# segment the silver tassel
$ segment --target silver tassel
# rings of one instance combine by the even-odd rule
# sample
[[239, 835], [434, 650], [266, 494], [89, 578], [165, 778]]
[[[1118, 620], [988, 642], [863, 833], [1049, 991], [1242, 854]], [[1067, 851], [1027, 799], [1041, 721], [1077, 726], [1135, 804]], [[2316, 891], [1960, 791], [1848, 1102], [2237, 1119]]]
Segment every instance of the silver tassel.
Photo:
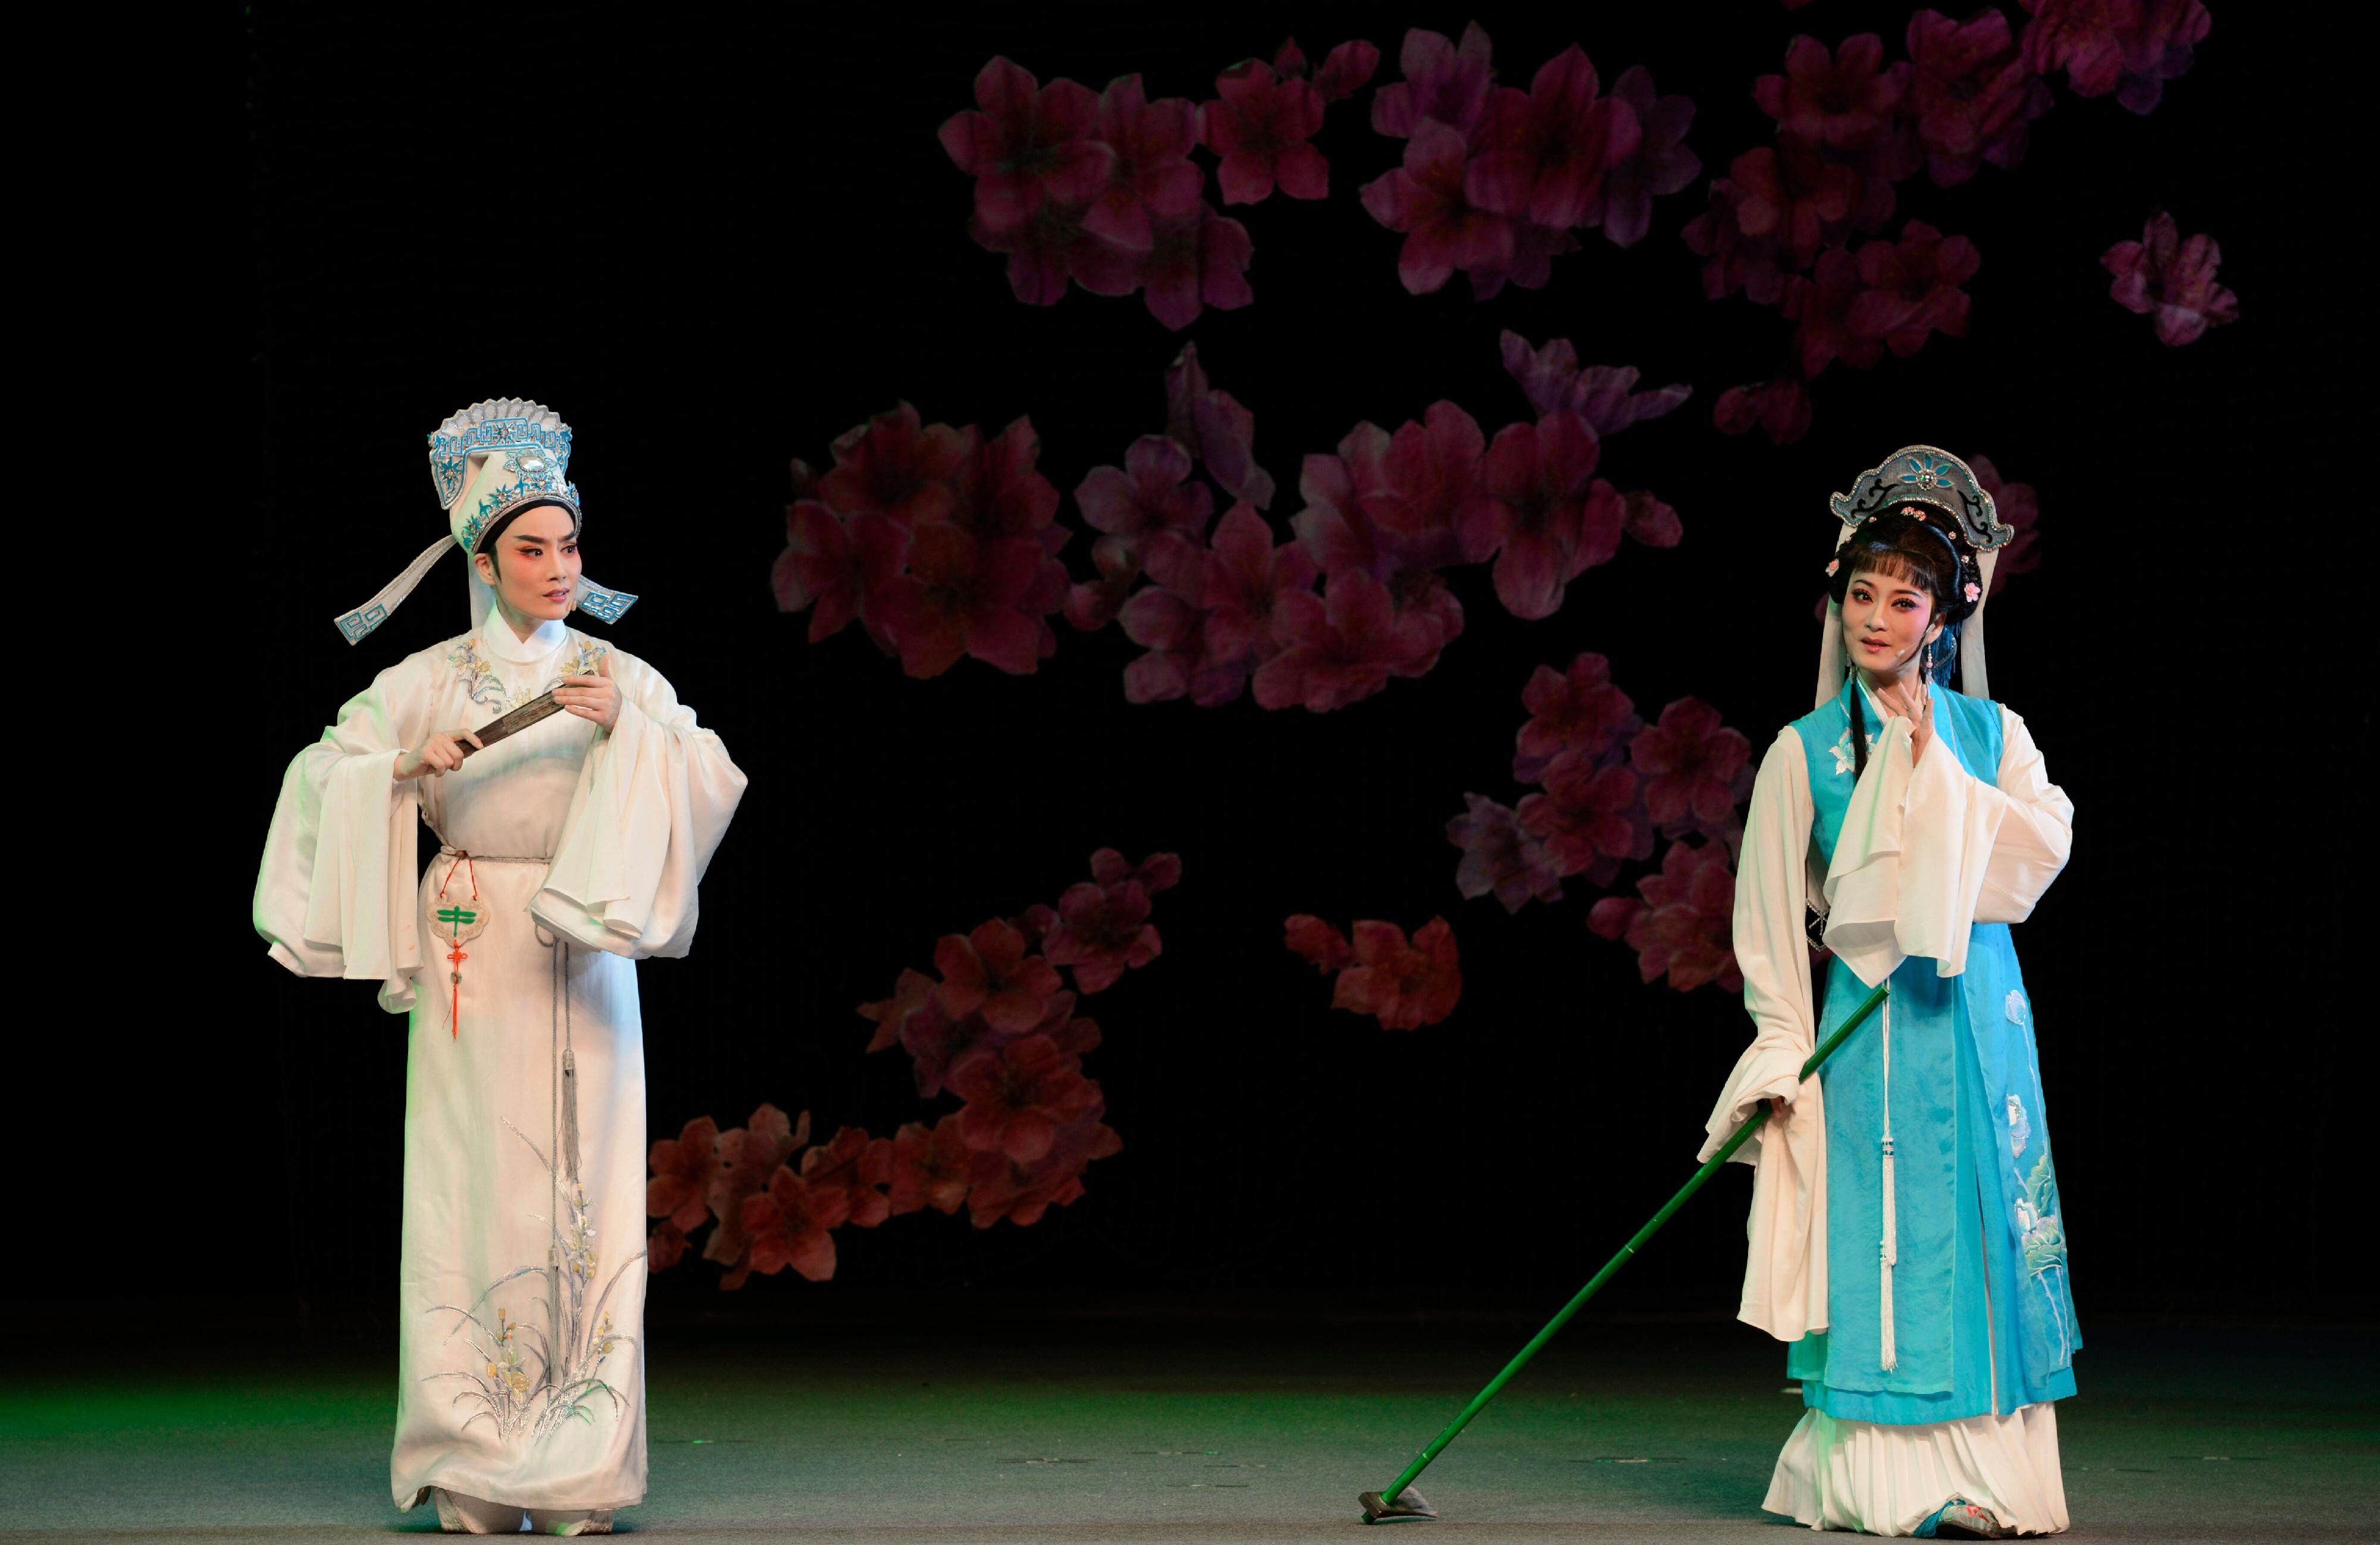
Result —
[[580, 1179], [579, 1150], [575, 1078], [575, 1058], [572, 1051], [566, 1047], [563, 1052], [561, 1110], [562, 1137], [565, 1173], [570, 1181], [575, 1184]]

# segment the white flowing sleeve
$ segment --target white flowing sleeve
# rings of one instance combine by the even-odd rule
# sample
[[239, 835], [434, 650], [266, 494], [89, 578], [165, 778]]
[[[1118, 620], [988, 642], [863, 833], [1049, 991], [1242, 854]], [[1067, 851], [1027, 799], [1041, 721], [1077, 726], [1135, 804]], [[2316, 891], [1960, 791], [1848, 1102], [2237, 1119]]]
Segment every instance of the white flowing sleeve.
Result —
[[1733, 941], [1755, 1031], [1706, 1122], [1707, 1138], [1697, 1157], [1706, 1162], [1767, 1098], [1786, 1102], [1733, 1156], [1755, 1165], [1746, 1269], [1739, 1319], [1788, 1342], [1825, 1329], [1828, 1321], [1824, 1116], [1821, 1086], [1815, 1077], [1804, 1083], [1799, 1071], [1816, 1043], [1811, 966], [1804, 925], [1812, 811], [1805, 750], [1791, 726], [1781, 731], [1761, 763], [1748, 809], [1733, 906]]
[[667, 680], [649, 665], [615, 649], [610, 652], [621, 705], [613, 728], [600, 736], [586, 760], [545, 884], [531, 903], [531, 912], [543, 925], [586, 946], [633, 958], [681, 957], [688, 954], [698, 920], [699, 882], [747, 783], [716, 734], [698, 725], [694, 712], [680, 703]]
[[380, 980], [380, 1004], [392, 1013], [404, 1013], [412, 1005], [419, 954], [413, 905], [418, 878], [419, 786], [393, 779], [395, 759], [426, 731], [432, 705], [431, 682], [415, 659], [382, 672], [370, 687], [344, 704], [337, 723], [289, 763], [266, 840], [252, 904], [252, 922], [273, 958], [298, 975]]
[[1962, 973], [1972, 924], [2022, 921], [2068, 860], [2073, 805], [2046, 777], [2044, 762], [2021, 718], [2002, 707], [2003, 747], [1995, 785], [1972, 777], [1947, 746], [1912, 765], [1910, 724], [1904, 719], [1888, 720], [1852, 799], [1825, 887], [1831, 917], [1826, 942], [1870, 986], [1883, 979], [1906, 957], [1933, 958], [1942, 978]]

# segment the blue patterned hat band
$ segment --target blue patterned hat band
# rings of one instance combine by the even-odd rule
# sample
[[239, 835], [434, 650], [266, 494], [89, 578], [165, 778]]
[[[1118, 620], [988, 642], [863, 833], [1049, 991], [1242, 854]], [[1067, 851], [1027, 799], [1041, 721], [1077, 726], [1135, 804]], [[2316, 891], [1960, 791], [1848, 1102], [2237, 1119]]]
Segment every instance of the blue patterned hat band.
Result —
[[[370, 601], [340, 615], [334, 623], [350, 643], [358, 642], [381, 626], [451, 545], [471, 554], [488, 531], [512, 514], [541, 503], [564, 505], [583, 524], [578, 491], [565, 477], [572, 444], [571, 431], [551, 408], [525, 399], [487, 399], [453, 414], [428, 436], [431, 477], [449, 519], [449, 536], [431, 544]], [[576, 606], [604, 621], [616, 621], [638, 597], [601, 586], [582, 577]]]

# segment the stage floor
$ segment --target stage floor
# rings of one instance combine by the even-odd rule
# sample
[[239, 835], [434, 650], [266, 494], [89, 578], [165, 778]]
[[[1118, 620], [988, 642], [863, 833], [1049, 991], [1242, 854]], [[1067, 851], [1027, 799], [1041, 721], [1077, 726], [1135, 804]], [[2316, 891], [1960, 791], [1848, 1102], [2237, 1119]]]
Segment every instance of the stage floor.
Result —
[[[621, 1529], [660, 1538], [855, 1542], [1296, 1541], [1360, 1539], [1355, 1493], [1383, 1486], [1532, 1329], [1438, 1321], [1313, 1328], [1099, 1321], [970, 1331], [662, 1328], [650, 1337], [650, 1495]], [[319, 1326], [303, 1334], [182, 1339], [131, 1360], [78, 1338], [10, 1338], [12, 1371], [0, 1393], [0, 1538], [14, 1540], [353, 1541], [437, 1529], [430, 1509], [398, 1515], [386, 1496], [393, 1343]], [[1758, 1506], [1777, 1448], [1801, 1410], [1785, 1390], [1779, 1351], [1743, 1328], [1705, 1320], [1573, 1326], [1449, 1449], [1423, 1482], [1442, 1520], [1395, 1526], [1397, 1538], [1475, 1541], [1708, 1541], [1788, 1538]], [[2380, 1408], [2374, 1384], [2379, 1334], [2369, 1329], [2195, 1332], [2094, 1327], [2078, 1364], [2082, 1394], [2059, 1410], [2073, 1540], [2366, 1541], [2380, 1534]]]

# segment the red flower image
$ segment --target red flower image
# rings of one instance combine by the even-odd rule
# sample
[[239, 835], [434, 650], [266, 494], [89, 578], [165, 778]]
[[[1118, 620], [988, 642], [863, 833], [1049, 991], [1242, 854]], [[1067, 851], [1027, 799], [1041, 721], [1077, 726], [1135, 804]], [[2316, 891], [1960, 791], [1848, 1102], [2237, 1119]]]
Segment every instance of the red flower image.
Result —
[[1057, 1131], [1048, 1151], [1032, 1163], [1021, 1163], [998, 1150], [974, 1152], [967, 1203], [973, 1226], [988, 1229], [1004, 1219], [1021, 1227], [1039, 1222], [1049, 1207], [1070, 1205], [1086, 1192], [1080, 1175], [1090, 1162], [1113, 1155], [1123, 1147], [1116, 1134], [1097, 1119], [1100, 1108], [1096, 1102], [1091, 1113]]
[[1048, 204], [1011, 227], [994, 228], [972, 215], [967, 227], [970, 238], [988, 250], [1007, 255], [1006, 276], [1017, 299], [1026, 305], [1051, 306], [1063, 298], [1070, 278], [1099, 295], [1128, 295], [1140, 282], [1140, 268], [1133, 254], [1098, 238], [1085, 229], [1079, 208]]
[[1527, 92], [1509, 88], [1494, 91], [1488, 104], [1481, 153], [1465, 167], [1465, 189], [1471, 202], [1557, 232], [1582, 224], [1593, 205], [1607, 168], [1636, 151], [1642, 130], [1630, 108], [1598, 97], [1597, 75], [1585, 52], [1574, 43], [1538, 70]]
[[1806, 378], [1814, 379], [1837, 359], [1858, 369], [1873, 368], [1884, 354], [1883, 339], [1855, 330], [1852, 319], [1855, 306], [1870, 292], [1855, 258], [1844, 248], [1831, 248], [1818, 255], [1811, 277], [1794, 276], [1787, 280], [1781, 310], [1785, 316], [1798, 322], [1794, 339], [1801, 370]]
[[917, 410], [905, 401], [841, 435], [832, 444], [835, 466], [820, 481], [819, 495], [838, 516], [884, 515], [905, 527], [948, 518], [952, 506], [951, 481], [973, 449], [974, 432], [956, 430], [946, 424], [923, 425]]
[[[1331, 50], [1321, 67], [1312, 77], [1314, 87], [1325, 104], [1345, 100], [1368, 82], [1377, 70], [1380, 57], [1378, 48], [1367, 41], [1351, 40]], [[1273, 63], [1282, 76], [1304, 75], [1305, 62], [1293, 39], [1290, 39]]]
[[2037, 492], [2030, 483], [2004, 482], [1989, 456], [1977, 456], [1965, 457], [1980, 486], [1992, 496], [1998, 520], [2015, 529], [2015, 535], [1998, 552], [1986, 598], [1998, 596], [2010, 578], [2034, 570], [2040, 563]]
[[997, 1051], [984, 1050], [972, 1053], [953, 1070], [951, 1088], [968, 1102], [959, 1116], [961, 1137], [971, 1151], [1001, 1153], [1021, 1163], [1031, 1163], [1050, 1152], [1060, 1128], [1099, 1110], [1099, 1086], [1081, 1076], [1079, 1059], [1063, 1052], [1049, 1038], [1034, 1034]]
[[1569, 753], [1591, 762], [1603, 759], [1643, 726], [1629, 697], [1611, 683], [1609, 660], [1597, 652], [1583, 652], [1564, 672], [1547, 665], [1538, 666], [1523, 690], [1522, 701], [1532, 716], [1518, 733], [1513, 775], [1521, 783], [1536, 783], [1553, 760]]
[[1286, 919], [1284, 927], [1284, 944], [1326, 975], [1338, 971], [1353, 959], [1353, 951], [1348, 940], [1333, 926], [1312, 915], [1299, 914]]
[[1723, 845], [1678, 842], [1666, 850], [1661, 871], [1638, 880], [1642, 898], [1609, 897], [1596, 903], [1587, 923], [1591, 931], [1607, 939], [1623, 938], [1638, 954], [1641, 979], [1648, 984], [1666, 974], [1672, 988], [1682, 992], [1715, 980], [1727, 992], [1741, 991], [1743, 981], [1731, 947], [1731, 916], [1735, 879]]
[[1686, 225], [1681, 236], [1691, 250], [1707, 259], [1702, 274], [1705, 298], [1717, 301], [1740, 289], [1755, 304], [1769, 305], [1778, 301], [1784, 278], [1779, 238], [1764, 208], [1764, 233], [1750, 235], [1742, 222], [1746, 195], [1734, 180], [1715, 177], [1708, 188], [1709, 209]]
[[1859, 173], [1850, 166], [1827, 160], [1815, 141], [1782, 136], [1776, 145], [1755, 148], [1739, 155], [1730, 167], [1731, 186], [1741, 193], [1733, 216], [1744, 237], [1773, 238], [1785, 268], [1803, 271], [1815, 260], [1829, 226], [1847, 219], [1858, 202], [1864, 182]]
[[805, 1279], [814, 1282], [831, 1280], [836, 1268], [836, 1250], [829, 1231], [832, 1225], [821, 1220], [817, 1208], [836, 1204], [813, 1198], [795, 1172], [781, 1165], [771, 1176], [764, 1192], [743, 1198], [739, 1218], [744, 1235], [748, 1238], [749, 1271], [771, 1276], [789, 1267]]
[[1372, 124], [1377, 133], [1398, 138], [1412, 138], [1424, 122], [1433, 121], [1467, 136], [1483, 116], [1493, 79], [1490, 40], [1475, 22], [1466, 27], [1459, 47], [1445, 36], [1417, 29], [1409, 30], [1401, 45], [1400, 68], [1404, 79], [1379, 87], [1373, 99]]
[[1304, 547], [1295, 541], [1274, 546], [1272, 530], [1250, 505], [1241, 504], [1225, 515], [1215, 529], [1207, 563], [1203, 566], [1204, 643], [1215, 661], [1260, 664], [1282, 648], [1274, 632], [1274, 614], [1281, 596], [1289, 592], [1311, 593], [1318, 571]]
[[1204, 603], [1211, 559], [1205, 551], [1191, 551], [1173, 560], [1162, 583], [1137, 590], [1117, 614], [1126, 636], [1148, 651], [1127, 664], [1124, 675], [1125, 699], [1134, 704], [1164, 701], [1187, 696], [1200, 707], [1217, 707], [1236, 700], [1245, 691], [1253, 663], [1245, 654], [1223, 655], [1212, 649], [1207, 629], [1208, 614]]
[[901, 1125], [893, 1139], [888, 1207], [891, 1216], [907, 1215], [929, 1207], [947, 1215], [954, 1212], [965, 1202], [972, 1160], [960, 1131], [960, 1113], [946, 1113], [932, 1129], [917, 1121]]
[[1034, 538], [1053, 554], [1071, 535], [1053, 526], [1061, 497], [1054, 484], [1036, 469], [1041, 444], [1028, 418], [1018, 418], [995, 437], [986, 440], [971, 428], [965, 433], [970, 446], [948, 479], [953, 496], [948, 520], [979, 539]]
[[1729, 821], [1737, 799], [1736, 780], [1747, 766], [1751, 747], [1743, 734], [1721, 724], [1718, 711], [1690, 696], [1667, 705], [1657, 723], [1639, 731], [1630, 742], [1630, 762], [1644, 779], [1646, 812], [1657, 825], [1668, 826], [1688, 819], [1712, 824]]
[[930, 1004], [939, 990], [934, 980], [919, 971], [905, 968], [898, 977], [893, 993], [889, 999], [859, 1005], [857, 1013], [878, 1026], [865, 1050], [871, 1052], [885, 1050], [899, 1042], [901, 1031], [911, 1014]]
[[801, 501], [788, 510], [788, 544], [771, 577], [780, 610], [795, 612], [815, 605], [807, 637], [814, 644], [844, 629], [856, 615], [887, 653], [895, 649], [882, 619], [882, 600], [905, 562], [909, 535], [898, 520], [882, 515], [860, 515], [845, 525], [821, 502]]
[[935, 521], [913, 531], [908, 572], [890, 581], [883, 595], [885, 624], [897, 643], [905, 673], [919, 679], [938, 675], [968, 655], [1012, 674], [1031, 674], [1037, 667], [1042, 639], [1041, 610], [1055, 610], [1065, 600], [1062, 588], [1051, 596], [1043, 581], [1045, 551], [1038, 541], [1010, 539], [980, 541], [954, 525]]
[[1714, 425], [1727, 434], [1740, 434], [1758, 424], [1774, 443], [1780, 445], [1793, 443], [1808, 431], [1813, 415], [1807, 388], [1799, 377], [1782, 376], [1767, 383], [1730, 388], [1714, 402]]
[[1442, 615], [1399, 611], [1389, 589], [1364, 570], [1353, 570], [1331, 577], [1323, 597], [1304, 591], [1283, 591], [1275, 602], [1275, 633], [1286, 647], [1255, 672], [1254, 693], [1258, 705], [1270, 710], [1300, 704], [1311, 712], [1330, 712], [1379, 692], [1391, 675], [1416, 675], [1427, 669], [1446, 639]]
[[2102, 265], [2115, 276], [2109, 295], [2127, 310], [2153, 315], [2158, 341], [2178, 347], [2196, 340], [2209, 327], [2237, 321], [2239, 304], [2233, 292], [2216, 282], [2221, 249], [2213, 237], [2202, 234], [2182, 240], [2173, 217], [2161, 210], [2151, 216], [2139, 241], [2119, 242], [2101, 257]]
[[1947, 188], [1968, 180], [1985, 160], [2007, 170], [2017, 166], [2026, 149], [2029, 122], [2052, 105], [2048, 87], [2025, 63], [2003, 11], [1987, 7], [1962, 23], [1930, 9], [1919, 10], [1910, 20], [1905, 40], [1914, 70], [1908, 104], [1935, 183]]
[[1532, 620], [1550, 615], [1563, 602], [1568, 580], [1617, 554], [1624, 518], [1624, 503], [1611, 485], [1592, 476], [1600, 454], [1595, 431], [1577, 414], [1565, 411], [1500, 431], [1486, 459], [1486, 498], [1466, 507], [1462, 530], [1465, 557], [1475, 563], [1495, 555], [1494, 582], [1499, 600], [1515, 615]]
[[[1408, 420], [1390, 435], [1377, 462], [1378, 475], [1357, 494], [1363, 513], [1379, 529], [1392, 535], [1388, 553], [1404, 567], [1424, 567], [1456, 561], [1460, 546], [1453, 537], [1463, 517], [1479, 499], [1488, 442], [1474, 418], [1455, 404], [1442, 400], [1428, 407], [1422, 420]], [[1368, 436], [1362, 444], [1366, 450], [1378, 449], [1377, 440]]]
[[1557, 872], [1564, 877], [1585, 874], [1593, 883], [1608, 883], [1622, 860], [1650, 857], [1653, 833], [1638, 808], [1638, 776], [1623, 765], [1597, 768], [1592, 759], [1570, 751], [1555, 759], [1545, 771], [1546, 792], [1524, 797], [1515, 812], [1522, 827], [1541, 842]]
[[1446, 830], [1450, 842], [1464, 850], [1457, 870], [1458, 890], [1467, 899], [1492, 893], [1511, 914], [1532, 899], [1551, 902], [1562, 898], [1560, 877], [1542, 844], [1523, 828], [1512, 809], [1477, 794], [1465, 794], [1469, 812], [1450, 821]]
[[1148, 102], [1137, 73], [1113, 79], [1099, 98], [1096, 137], [1113, 152], [1110, 179], [1082, 216], [1085, 230], [1125, 252], [1146, 253], [1153, 244], [1150, 215], [1184, 216], [1201, 201], [1205, 175], [1188, 157], [1198, 138], [1199, 118], [1196, 104], [1182, 98]]
[[1563, 411], [1577, 413], [1601, 439], [1637, 422], [1665, 416], [1691, 396], [1692, 385], [1679, 383], [1643, 393], [1633, 392], [1640, 373], [1635, 367], [1580, 367], [1576, 351], [1569, 339], [1553, 338], [1538, 350], [1518, 334], [1508, 330], [1500, 335], [1503, 368], [1517, 382], [1540, 418]]
[[1977, 272], [1981, 261], [1972, 242], [1962, 237], [1944, 237], [1931, 226], [1912, 219], [1905, 224], [1900, 240], [1865, 242], [1855, 254], [1860, 278], [1868, 290], [1852, 303], [1849, 321], [1853, 331], [1869, 338], [1881, 338], [1896, 356], [1906, 357], [1916, 353], [1931, 332], [1964, 336], [1971, 299], [1959, 286]]
[[2211, 16], [2200, 0], [2022, 0], [2033, 18], [2026, 26], [2022, 43], [2026, 67], [2044, 76], [2063, 68], [2076, 95], [2088, 98], [2115, 92], [2120, 103], [2136, 114], [2147, 114], [2160, 102], [2164, 82], [2186, 73], [2193, 62], [2195, 46], [2211, 30]]
[[1183, 864], [1177, 854], [1160, 852], [1148, 855], [1137, 865], [1129, 864], [1119, 850], [1102, 847], [1089, 858], [1093, 882], [1104, 887], [1131, 882], [1138, 883], [1150, 894], [1159, 894], [1180, 883]]
[[1047, 204], [1083, 206], [1098, 196], [1110, 181], [1114, 152], [1098, 140], [1099, 102], [1086, 87], [1062, 79], [1042, 89], [1033, 76], [1004, 58], [994, 57], [974, 82], [978, 111], [957, 114], [941, 127], [940, 140], [959, 168], [976, 177], [976, 211], [985, 226], [995, 231], [1015, 227]]
[[1464, 189], [1468, 150], [1461, 132], [1426, 117], [1412, 131], [1402, 166], [1364, 186], [1360, 196], [1365, 208], [1385, 228], [1407, 234], [1399, 257], [1399, 277], [1409, 293], [1425, 294], [1441, 288], [1456, 269], [1500, 269], [1512, 256], [1514, 236], [1511, 221], [1474, 203]]
[[1609, 101], [1632, 114], [1641, 128], [1636, 148], [1608, 165], [1601, 184], [1578, 224], [1600, 227], [1607, 238], [1622, 249], [1635, 245], [1649, 230], [1652, 198], [1682, 191], [1701, 173], [1702, 162], [1682, 144], [1696, 110], [1692, 100], [1684, 96], [1657, 97], [1649, 71], [1640, 65], [1624, 71], [1612, 85]]
[[1217, 98], [1203, 108], [1205, 143], [1221, 158], [1218, 178], [1225, 204], [1259, 202], [1276, 189], [1293, 198], [1315, 200], [1328, 196], [1328, 164], [1308, 140], [1322, 125], [1325, 103], [1312, 85], [1300, 78], [1282, 79], [1266, 63], [1251, 60], [1229, 68], [1216, 78]]
[[939, 942], [933, 959], [942, 979], [937, 994], [939, 1008], [954, 1018], [978, 1012], [994, 1028], [1016, 1033], [1030, 1030], [1041, 1021], [1062, 985], [1056, 970], [1041, 956], [1027, 955], [1022, 931], [997, 918], [978, 927], [968, 935], [947, 935]]
[[1075, 490], [1075, 499], [1087, 522], [1103, 534], [1094, 544], [1094, 554], [1111, 565], [1122, 559], [1163, 579], [1181, 556], [1201, 545], [1212, 516], [1212, 495], [1204, 484], [1192, 481], [1192, 455], [1177, 441], [1163, 434], [1140, 437], [1128, 448], [1125, 468], [1096, 467]]
[[1623, 529], [1626, 536], [1645, 545], [1663, 548], [1675, 546], [1682, 540], [1682, 522], [1675, 510], [1647, 491], [1631, 491], [1623, 496]]
[[719, 1130], [713, 1119], [706, 1116], [686, 1123], [679, 1137], [657, 1140], [649, 1152], [648, 1216], [665, 1219], [681, 1233], [699, 1226], [710, 1215], [709, 1190], [720, 1173]]
[[747, 1125], [721, 1132], [718, 1147], [720, 1166], [710, 1185], [710, 1208], [718, 1223], [706, 1243], [702, 1257], [729, 1268], [720, 1285], [724, 1292], [739, 1288], [753, 1269], [748, 1255], [749, 1239], [744, 1219], [743, 1204], [767, 1188], [772, 1176], [809, 1137], [810, 1117], [806, 1110], [792, 1123], [775, 1106], [764, 1103], [754, 1112]]
[[[1245, 275], [1254, 251], [1246, 228], [1202, 201], [1182, 216], [1152, 217], [1153, 246], [1139, 272], [1147, 310], [1169, 329], [1178, 331], [1194, 322], [1206, 305], [1230, 310], [1249, 305], [1254, 296]], [[1130, 284], [1103, 293], [1127, 293]]]
[[1269, 506], [1276, 492], [1273, 481], [1253, 459], [1254, 415], [1228, 393], [1210, 387], [1194, 344], [1187, 344], [1165, 375], [1169, 411], [1168, 433], [1190, 451], [1210, 478], [1230, 496], [1262, 509]]
[[1354, 963], [1339, 974], [1331, 1006], [1375, 1016], [1384, 1028], [1408, 1030], [1443, 1022], [1458, 1004], [1462, 989], [1456, 942], [1445, 919], [1435, 917], [1408, 941], [1402, 929], [1390, 922], [1360, 919], [1353, 927]]
[[1052, 965], [1071, 967], [1076, 990], [1089, 995], [1114, 984], [1127, 969], [1148, 964], [1162, 952], [1159, 931], [1147, 921], [1151, 907], [1148, 894], [1139, 882], [1128, 879], [1111, 883], [1077, 883], [1063, 893], [1058, 906], [1060, 921], [1051, 929], [1043, 947]]
[[891, 1181], [892, 1143], [887, 1138], [871, 1138], [861, 1127], [843, 1126], [828, 1144], [811, 1148], [803, 1155], [798, 1173], [809, 1214], [820, 1226], [831, 1229], [847, 1222], [860, 1227], [874, 1227], [888, 1216], [889, 1203], [881, 1188]]
[[1905, 94], [1912, 67], [1908, 62], [1884, 66], [1881, 38], [1876, 33], [1864, 33], [1845, 39], [1832, 55], [1822, 42], [1805, 35], [1793, 37], [1787, 50], [1785, 74], [1762, 76], [1755, 82], [1754, 98], [1764, 112], [1779, 121], [1780, 135], [1838, 150], [1863, 147], [1887, 130]]
[[649, 1235], [646, 1256], [648, 1271], [662, 1271], [674, 1266], [683, 1259], [688, 1242], [685, 1232], [673, 1222], [665, 1220], [654, 1227]]

